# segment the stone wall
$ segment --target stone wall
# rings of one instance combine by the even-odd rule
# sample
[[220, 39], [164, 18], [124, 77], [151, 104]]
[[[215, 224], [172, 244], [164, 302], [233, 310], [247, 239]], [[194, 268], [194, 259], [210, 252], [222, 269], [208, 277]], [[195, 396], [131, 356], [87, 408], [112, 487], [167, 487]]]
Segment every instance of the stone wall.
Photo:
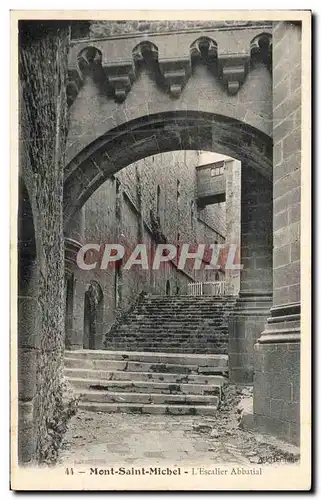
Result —
[[273, 97], [274, 150], [273, 223], [274, 234], [273, 243], [273, 306], [265, 329], [256, 346], [256, 368], [254, 382], [254, 417], [257, 428], [262, 431], [272, 433], [298, 444], [300, 439], [299, 433], [300, 415], [299, 401], [300, 397], [300, 180], [301, 146], [301, 29], [300, 23], [279, 22], [274, 26], [273, 65], [274, 74]]
[[[19, 54], [20, 100], [20, 159], [19, 172], [20, 178], [19, 271], [18, 385], [19, 393], [19, 417], [18, 458], [20, 463], [35, 461], [42, 462], [55, 462], [61, 439], [65, 430], [69, 410], [65, 405], [66, 392], [62, 377], [62, 366], [64, 342], [64, 267], [63, 222], [63, 176], [65, 143], [67, 132], [67, 108], [65, 84], [67, 72], [67, 60], [69, 41], [69, 23], [22, 21], [19, 26], [20, 46]], [[35, 242], [30, 245], [30, 235]]]
[[195, 20], [191, 21], [185, 20], [120, 20], [116, 21], [94, 21], [90, 22], [89, 34], [90, 38], [102, 38], [111, 36], [115, 36], [127, 34], [153, 32], [153, 33], [164, 32], [177, 31], [189, 29], [194, 29], [199, 30], [209, 28], [216, 28], [236, 26], [244, 27], [256, 25], [256, 23], [252, 21], [231, 21]]

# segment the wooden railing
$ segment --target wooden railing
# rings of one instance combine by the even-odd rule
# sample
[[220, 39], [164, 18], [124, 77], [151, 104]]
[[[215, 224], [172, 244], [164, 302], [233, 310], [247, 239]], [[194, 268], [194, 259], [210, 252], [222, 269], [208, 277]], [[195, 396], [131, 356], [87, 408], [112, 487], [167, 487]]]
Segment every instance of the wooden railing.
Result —
[[196, 282], [188, 284], [188, 295], [193, 296], [200, 296], [204, 295], [217, 296], [221, 296], [225, 295], [225, 281], [214, 281], [212, 282]]

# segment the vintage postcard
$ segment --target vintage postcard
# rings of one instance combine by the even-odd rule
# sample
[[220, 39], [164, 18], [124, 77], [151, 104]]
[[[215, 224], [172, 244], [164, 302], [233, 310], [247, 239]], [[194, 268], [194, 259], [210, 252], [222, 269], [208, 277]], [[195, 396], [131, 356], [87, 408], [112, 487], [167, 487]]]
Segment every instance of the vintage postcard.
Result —
[[11, 11], [11, 489], [16, 490], [309, 490], [311, 486], [311, 328], [310, 320], [311, 60], [311, 11]]

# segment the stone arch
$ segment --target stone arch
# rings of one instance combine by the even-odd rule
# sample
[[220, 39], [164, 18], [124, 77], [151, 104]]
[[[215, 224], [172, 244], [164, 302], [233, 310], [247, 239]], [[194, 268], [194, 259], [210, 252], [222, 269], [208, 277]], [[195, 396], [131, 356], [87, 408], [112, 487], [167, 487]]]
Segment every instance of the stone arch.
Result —
[[92, 280], [88, 286], [85, 293], [84, 308], [84, 328], [83, 347], [86, 349], [98, 349], [101, 347], [103, 338], [103, 293], [98, 281]]
[[236, 158], [246, 165], [255, 169], [268, 179], [272, 180], [272, 139], [262, 131], [246, 123], [229, 117], [211, 113], [185, 110], [186, 111], [167, 112], [142, 116], [138, 119], [126, 121], [119, 126], [109, 130], [82, 150], [65, 168], [64, 205], [65, 222], [67, 226], [73, 216], [101, 184], [111, 175], [130, 164], [145, 157], [168, 151], [181, 150], [203, 150], [212, 151]]
[[251, 65], [252, 67], [259, 63], [265, 64], [271, 74], [272, 72], [272, 35], [269, 33], [263, 32], [253, 38], [250, 43]]
[[201, 36], [191, 44], [190, 48], [190, 52], [192, 63], [202, 60], [209, 63], [213, 62], [217, 60], [217, 53], [218, 47], [216, 41], [211, 38], [207, 36]]
[[148, 64], [158, 60], [158, 48], [155, 44], [148, 40], [144, 40], [135, 47], [132, 52], [133, 58], [135, 65], [139, 68], [142, 63]]

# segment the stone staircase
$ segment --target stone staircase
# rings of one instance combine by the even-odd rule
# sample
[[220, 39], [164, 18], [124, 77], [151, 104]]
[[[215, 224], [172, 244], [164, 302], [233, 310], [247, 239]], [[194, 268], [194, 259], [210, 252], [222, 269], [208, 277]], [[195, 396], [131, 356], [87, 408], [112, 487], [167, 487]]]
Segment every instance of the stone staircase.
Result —
[[211, 415], [219, 407], [223, 386], [227, 379], [228, 363], [227, 354], [194, 354], [139, 352], [128, 351], [124, 352], [101, 350], [65, 351], [65, 374], [80, 398], [79, 408], [92, 411], [184, 415]]
[[154, 296], [148, 295], [140, 298], [134, 307], [124, 317], [120, 323], [115, 323], [105, 338], [105, 347], [109, 350], [153, 352], [227, 354], [228, 338], [228, 317], [235, 304], [235, 298], [231, 297], [196, 296]]

